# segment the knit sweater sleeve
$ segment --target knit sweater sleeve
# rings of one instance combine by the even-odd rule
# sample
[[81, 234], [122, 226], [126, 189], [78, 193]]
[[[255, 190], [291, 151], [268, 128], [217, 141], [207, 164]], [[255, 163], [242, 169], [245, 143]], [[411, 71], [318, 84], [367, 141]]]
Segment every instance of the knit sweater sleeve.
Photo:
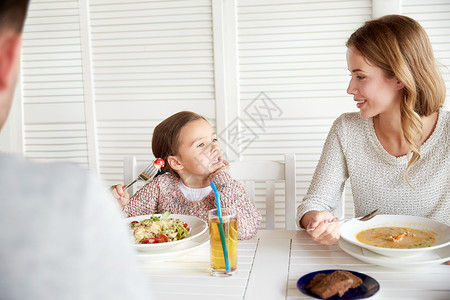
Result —
[[132, 196], [129, 203], [124, 207], [124, 212], [128, 217], [151, 214], [155, 212], [157, 208], [157, 202], [159, 195], [159, 186], [160, 176], [157, 176], [149, 182]]
[[243, 185], [239, 182], [231, 178], [231, 176], [226, 172], [220, 172], [213, 177], [213, 181], [216, 186], [220, 196], [221, 207], [234, 209], [236, 211], [238, 222], [238, 240], [244, 240], [249, 239], [256, 235], [261, 221], [261, 214], [250, 200], [250, 199]]
[[345, 142], [343, 138], [344, 126], [343, 118], [346, 116], [344, 115], [335, 120], [326, 139], [320, 159], [314, 173], [310, 186], [306, 195], [297, 210], [297, 225], [305, 213], [314, 210], [321, 211], [326, 210], [331, 212], [337, 207], [342, 196], [345, 183], [348, 177], [348, 173], [345, 152]]

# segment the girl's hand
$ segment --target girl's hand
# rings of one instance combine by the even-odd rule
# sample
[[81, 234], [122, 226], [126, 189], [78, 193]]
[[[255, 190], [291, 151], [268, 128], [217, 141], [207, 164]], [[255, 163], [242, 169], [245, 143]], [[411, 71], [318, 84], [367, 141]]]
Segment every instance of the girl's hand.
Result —
[[224, 160], [222, 161], [223, 163], [222, 167], [221, 167], [209, 175], [208, 180], [208, 181], [212, 181], [212, 179], [217, 173], [218, 175], [218, 173], [223, 171], [228, 172], [230, 168], [229, 163], [226, 161]]
[[117, 200], [119, 204], [122, 208], [129, 203], [130, 199], [130, 196], [128, 192], [123, 189], [124, 186], [120, 185], [115, 185], [111, 187], [111, 191], [113, 195], [113, 197]]
[[329, 246], [337, 242], [340, 236], [339, 227], [338, 223], [328, 224], [331, 220], [336, 220], [330, 212], [326, 211], [310, 211], [305, 214], [301, 219], [301, 223], [306, 229], [315, 228], [314, 230], [306, 232], [311, 236], [313, 240], [322, 244]]

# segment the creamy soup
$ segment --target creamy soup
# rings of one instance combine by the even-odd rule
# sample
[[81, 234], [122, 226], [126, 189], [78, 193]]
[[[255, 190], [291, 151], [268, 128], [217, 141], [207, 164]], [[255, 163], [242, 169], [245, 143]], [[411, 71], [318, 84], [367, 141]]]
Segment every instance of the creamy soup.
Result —
[[432, 246], [436, 240], [432, 234], [421, 230], [402, 227], [379, 227], [365, 230], [358, 233], [356, 237], [360, 242], [372, 246], [391, 248], [400, 248], [404, 249], [411, 248], [419, 248]]

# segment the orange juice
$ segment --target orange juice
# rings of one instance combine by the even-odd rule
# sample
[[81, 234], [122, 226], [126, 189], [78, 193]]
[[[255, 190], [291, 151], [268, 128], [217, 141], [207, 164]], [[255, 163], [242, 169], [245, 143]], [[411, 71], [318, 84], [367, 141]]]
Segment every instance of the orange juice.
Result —
[[222, 213], [223, 229], [227, 248], [230, 271], [227, 273], [221, 238], [219, 228], [219, 219], [217, 215], [217, 209], [212, 211], [216, 211], [216, 215], [212, 214], [209, 215], [210, 250], [211, 270], [212, 275], [219, 276], [225, 276], [230, 275], [237, 269], [237, 217], [233, 214], [228, 216], [228, 212], [225, 208]]

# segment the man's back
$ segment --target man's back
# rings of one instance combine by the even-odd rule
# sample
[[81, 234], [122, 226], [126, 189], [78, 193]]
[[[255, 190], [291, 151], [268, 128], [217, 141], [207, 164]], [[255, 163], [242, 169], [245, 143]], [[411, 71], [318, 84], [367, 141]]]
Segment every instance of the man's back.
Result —
[[117, 205], [95, 176], [73, 165], [51, 164], [46, 165], [31, 163], [24, 159], [9, 155], [0, 154], [0, 267], [0, 289], [1, 299], [149, 299], [145, 283], [136, 263], [130, 238], [125, 224], [121, 221]]

